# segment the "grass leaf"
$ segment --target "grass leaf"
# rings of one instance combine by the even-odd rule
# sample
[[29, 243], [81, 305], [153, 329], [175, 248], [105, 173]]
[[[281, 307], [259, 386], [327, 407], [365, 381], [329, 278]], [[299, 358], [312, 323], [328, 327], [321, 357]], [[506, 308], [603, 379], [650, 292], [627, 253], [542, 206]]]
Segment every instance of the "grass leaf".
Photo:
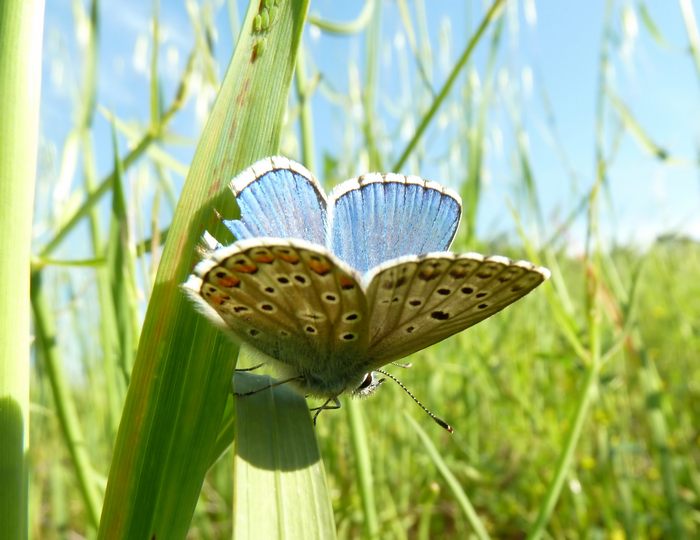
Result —
[[430, 458], [433, 462], [455, 496], [460, 508], [470, 524], [477, 537], [481, 540], [488, 539], [489, 535], [465, 492], [457, 479], [446, 464], [442, 456], [430, 438], [420, 426], [409, 414], [405, 413], [404, 416], [419, 437]]
[[29, 394], [30, 353], [30, 307], [29, 298], [33, 203], [39, 133], [39, 111], [41, 80], [41, 59], [44, 13], [44, 3], [40, 0], [4, 0], [0, 5], [0, 225], [3, 232], [0, 237], [0, 442], [0, 529], [6, 538], [22, 538], [27, 536], [28, 498]]
[[[279, 538], [335, 539], [335, 525], [322, 463], [306, 401], [303, 397], [285, 384], [236, 399], [236, 437], [235, 442], [233, 528], [236, 539]], [[267, 387], [273, 380], [268, 377], [239, 372], [235, 378], [236, 391], [241, 393]]]
[[289, 0], [280, 4], [275, 18], [267, 28], [255, 31], [252, 24], [262, 4], [254, 0], [250, 4], [236, 48], [208, 122], [204, 129], [170, 228], [147, 311], [135, 364], [114, 452], [100, 528], [100, 538], [181, 538], [186, 534], [215, 444], [230, 386], [237, 349], [190, 307], [179, 287], [192, 268], [199, 236], [206, 229], [222, 232], [212, 209], [217, 208], [225, 215], [232, 215], [232, 198], [226, 186], [234, 174], [255, 160], [276, 151], [299, 41], [308, 4], [302, 0]]

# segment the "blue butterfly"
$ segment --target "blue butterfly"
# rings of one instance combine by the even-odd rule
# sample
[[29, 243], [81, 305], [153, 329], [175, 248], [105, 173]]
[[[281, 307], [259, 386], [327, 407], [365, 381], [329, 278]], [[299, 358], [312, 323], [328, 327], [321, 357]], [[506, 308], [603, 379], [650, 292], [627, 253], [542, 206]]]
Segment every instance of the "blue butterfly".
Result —
[[283, 157], [268, 157], [254, 164], [234, 178], [230, 186], [238, 202], [242, 219], [223, 222], [239, 241], [225, 248], [208, 237], [209, 251], [183, 286], [202, 313], [239, 341], [245, 342], [272, 358], [286, 380], [293, 380], [303, 393], [328, 399], [322, 409], [346, 392], [366, 396], [378, 386], [380, 368], [442, 340], [485, 319], [526, 295], [549, 277], [549, 270], [524, 261], [515, 261], [499, 256], [485, 257], [477, 253], [455, 254], [446, 251], [454, 238], [461, 216], [461, 198], [450, 189], [415, 176], [370, 173], [341, 183], [327, 197], [315, 177], [301, 165]]

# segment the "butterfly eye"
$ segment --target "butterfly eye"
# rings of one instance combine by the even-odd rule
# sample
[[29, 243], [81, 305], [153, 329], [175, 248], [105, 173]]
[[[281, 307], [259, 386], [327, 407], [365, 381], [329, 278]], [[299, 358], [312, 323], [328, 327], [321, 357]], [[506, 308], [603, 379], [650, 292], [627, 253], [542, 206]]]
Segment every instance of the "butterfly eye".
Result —
[[368, 388], [372, 385], [373, 381], [373, 377], [371, 373], [367, 373], [364, 378], [361, 384], [358, 386], [356, 390], [360, 391]]
[[355, 388], [352, 393], [355, 395], [363, 397], [371, 394], [384, 382], [384, 378], [379, 379], [375, 377], [374, 372], [368, 372], [364, 377], [360, 385]]

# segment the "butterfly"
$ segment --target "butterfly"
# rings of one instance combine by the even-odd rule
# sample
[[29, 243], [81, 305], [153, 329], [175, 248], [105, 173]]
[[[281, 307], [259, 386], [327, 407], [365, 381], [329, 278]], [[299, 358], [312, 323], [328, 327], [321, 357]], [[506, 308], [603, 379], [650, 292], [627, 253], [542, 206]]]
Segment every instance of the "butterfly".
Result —
[[286, 380], [292, 380], [303, 393], [327, 399], [322, 409], [346, 392], [362, 396], [370, 393], [380, 384], [381, 367], [436, 343], [487, 318], [529, 293], [551, 275], [547, 269], [528, 262], [474, 253], [456, 254], [446, 251], [455, 236], [461, 216], [461, 199], [454, 191], [416, 176], [369, 173], [339, 184], [327, 197], [316, 178], [305, 167], [284, 157], [269, 157], [257, 162], [234, 178], [230, 185], [240, 209], [240, 219], [223, 221], [238, 240], [225, 248], [206, 234], [207, 252], [182, 287], [200, 311], [225, 331], [272, 358]]

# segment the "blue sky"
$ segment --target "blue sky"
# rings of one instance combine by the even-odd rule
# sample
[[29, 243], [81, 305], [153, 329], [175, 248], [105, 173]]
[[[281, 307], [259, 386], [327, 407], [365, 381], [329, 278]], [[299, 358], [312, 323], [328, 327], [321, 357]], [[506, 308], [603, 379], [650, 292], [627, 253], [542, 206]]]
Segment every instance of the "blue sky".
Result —
[[[548, 227], [552, 227], [570, 211], [593, 180], [595, 118], [604, 2], [543, 2], [510, 0], [503, 46], [499, 54], [493, 107], [487, 137], [486, 186], [479, 216], [479, 235], [485, 238], [514, 231], [508, 203], [518, 197], [514, 187], [519, 181], [513, 167], [515, 143], [511, 107], [523, 121], [531, 160]], [[612, 208], [605, 208], [603, 234], [607, 240], [647, 244], [659, 234], [676, 231], [700, 238], [700, 199], [698, 161], [700, 138], [700, 82], [687, 49], [688, 40], [678, 3], [654, 0], [645, 3], [666, 44], [656, 41], [640, 19], [637, 2], [615, 1], [609, 77], [611, 89], [628, 107], [645, 131], [672, 156], [671, 162], [660, 162], [627, 133], [621, 137], [609, 175]], [[143, 125], [148, 119], [148, 69], [151, 2], [102, 2], [98, 102], [123, 120]], [[76, 111], [82, 33], [75, 21], [72, 0], [53, 0], [46, 5], [45, 58], [41, 120], [44, 155], [39, 173], [47, 181], [39, 196], [49, 197], [56, 184], [61, 154]], [[410, 113], [429, 104], [415, 99], [416, 72], [395, 2], [385, 2], [382, 14], [382, 48], [380, 52], [376, 121], [397, 156], [411, 131]], [[433, 88], [437, 91], [482, 15], [481, 2], [444, 0], [423, 3], [433, 56]], [[324, 83], [345, 95], [362, 84], [365, 53], [363, 36], [338, 37], [308, 27], [304, 37], [309, 66], [323, 73]], [[161, 74], [167, 100], [172, 94], [195, 37], [183, 1], [162, 0], [161, 5]], [[418, 174], [455, 187], [460, 173], [444, 159], [455, 139], [449, 127], [450, 114], [464, 114], [448, 103], [426, 135], [428, 152], [420, 167], [413, 161], [402, 172]], [[329, 101], [322, 91], [314, 96], [317, 174], [324, 154], [338, 155], [347, 150], [347, 114]], [[169, 148], [179, 161], [188, 164], [212, 94], [204, 84], [174, 124], [172, 129], [193, 144]], [[233, 46], [227, 8], [219, 1], [196, 5], [214, 9], [217, 32], [215, 39], [219, 77], [223, 73]], [[359, 13], [363, 3], [354, 1], [312, 0], [310, 12], [335, 21], [351, 20]], [[101, 174], [110, 170], [112, 158], [108, 122], [100, 116], [96, 125], [96, 151]], [[558, 144], [565, 152], [578, 181], [576, 190], [550, 138], [541, 92], [548, 96], [557, 126]], [[466, 76], [483, 77], [488, 42], [481, 42]], [[582, 244], [583, 224], [579, 221], [567, 240], [575, 252]], [[615, 115], [608, 115], [607, 148], [615, 133]], [[348, 174], [365, 173], [361, 152]], [[286, 140], [283, 149], [295, 149], [294, 140]], [[242, 18], [246, 3], [239, 2], [239, 13]], [[415, 16], [415, 2], [408, 2]]]

